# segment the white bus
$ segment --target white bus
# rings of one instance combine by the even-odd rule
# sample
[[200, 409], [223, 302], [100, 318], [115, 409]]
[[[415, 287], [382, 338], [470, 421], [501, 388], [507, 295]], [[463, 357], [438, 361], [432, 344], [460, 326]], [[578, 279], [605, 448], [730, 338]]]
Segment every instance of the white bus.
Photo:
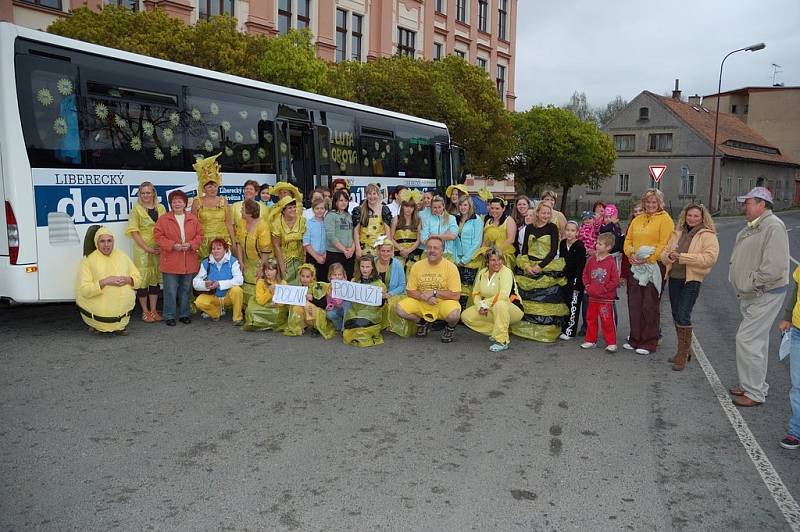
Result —
[[451, 145], [449, 132], [444, 124], [278, 86], [85, 43], [0, 22], [0, 199], [6, 212], [0, 218], [0, 298], [18, 302], [74, 301], [74, 287], [86, 229], [93, 224], [104, 224], [114, 232], [118, 246], [129, 253], [131, 241], [124, 236], [128, 215], [142, 181], [154, 182], [160, 202], [165, 203], [168, 192], [179, 187], [191, 195], [196, 194], [196, 176], [191, 166], [196, 158], [222, 152], [223, 195], [232, 201], [239, 200], [244, 181], [251, 178], [261, 183], [292, 182], [308, 197], [314, 186], [327, 186], [334, 178], [345, 177], [350, 183], [357, 199], [367, 183], [379, 183], [384, 190], [400, 184], [421, 189], [442, 188], [460, 176], [463, 151]]

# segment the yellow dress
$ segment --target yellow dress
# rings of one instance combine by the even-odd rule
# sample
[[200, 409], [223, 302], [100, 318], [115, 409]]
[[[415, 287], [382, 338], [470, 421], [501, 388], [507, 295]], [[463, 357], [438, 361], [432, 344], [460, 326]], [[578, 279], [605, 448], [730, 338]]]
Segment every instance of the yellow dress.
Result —
[[[418, 238], [419, 232], [408, 229], [396, 229], [394, 236], [395, 241], [401, 249], [407, 249], [412, 247]], [[406, 275], [410, 270], [411, 266], [418, 260], [422, 254], [422, 250], [418, 247], [405, 259], [399, 255], [396, 258], [401, 261], [401, 264], [404, 264], [406, 269]]]
[[551, 236], [546, 234], [537, 238], [533, 235], [529, 235], [527, 255], [518, 255], [516, 260], [517, 272], [515, 278], [522, 301], [524, 316], [521, 320], [511, 325], [512, 334], [521, 337], [542, 342], [555, 342], [561, 332], [562, 319], [570, 313], [564, 301], [563, 287], [568, 283], [564, 274], [565, 262], [563, 257], [554, 258], [539, 274], [528, 274], [525, 270], [539, 262], [550, 252]]
[[479, 269], [483, 267], [483, 258], [486, 251], [493, 246], [502, 254], [504, 265], [513, 270], [515, 263], [515, 250], [513, 244], [506, 244], [507, 236], [507, 224], [510, 217], [507, 217], [499, 226], [488, 222], [492, 219], [487, 217], [483, 231], [483, 241], [484, 245], [477, 250], [470, 261], [466, 265], [468, 268]]
[[297, 270], [304, 260], [303, 237], [305, 230], [305, 220], [303, 216], [298, 213], [295, 223], [292, 227], [288, 226], [283, 216], [279, 216], [274, 219], [271, 229], [272, 235], [280, 238], [285, 271], [285, 277], [284, 281], [288, 284], [295, 284], [297, 279]]
[[[229, 207], [231, 214], [231, 219], [235, 229], [242, 218], [241, 213], [243, 205], [245, 200], [242, 200], [229, 205]], [[258, 204], [260, 208], [259, 213], [259, 219], [265, 216], [268, 216], [268, 211], [264, 210], [269, 208], [264, 206], [266, 205], [260, 200], [254, 200]]]
[[[159, 256], [148, 253], [140, 247], [136, 241], [132, 241], [133, 262], [142, 276], [141, 287], [158, 286], [161, 281], [161, 274], [159, 268]], [[137, 231], [148, 247], [158, 248], [155, 241], [154, 232], [155, 223], [142, 205], [137, 202], [131, 210], [126, 235], [131, 237], [132, 233]], [[162, 204], [156, 203], [156, 209], [159, 217], [165, 214], [166, 210]]]
[[203, 229], [203, 241], [199, 250], [199, 256], [201, 260], [209, 255], [210, 251], [210, 243], [215, 239], [220, 238], [226, 241], [229, 245], [232, 243], [225, 223], [226, 215], [226, 210], [223, 198], [218, 198], [218, 203], [216, 207], [212, 208], [205, 208], [201, 199], [195, 198], [192, 204], [192, 212], [198, 217]]
[[244, 280], [243, 288], [245, 305], [255, 295], [256, 285], [256, 276], [261, 266], [261, 257], [262, 253], [272, 254], [271, 227], [268, 220], [259, 217], [256, 223], [250, 231], [247, 230], [247, 221], [241, 218], [236, 227], [236, 235], [237, 241], [242, 247], [243, 259], [242, 269]]
[[289, 308], [287, 323], [284, 329], [284, 335], [289, 336], [301, 336], [306, 328], [314, 329], [325, 339], [330, 339], [334, 337], [337, 332], [335, 327], [331, 321], [327, 319], [325, 307], [329, 284], [321, 282], [315, 282], [308, 287], [312, 297], [312, 301], [308, 302], [303, 306], [293, 305]]
[[248, 304], [244, 314], [245, 323], [242, 330], [255, 331], [263, 331], [268, 330], [281, 331], [286, 326], [289, 307], [285, 305], [272, 303], [272, 298], [274, 290], [274, 285], [269, 283], [264, 279], [259, 279], [256, 283], [256, 289], [255, 294]]
[[[76, 303], [81, 311], [81, 317], [87, 325], [101, 332], [110, 332], [124, 329], [129, 321], [129, 316], [135, 305], [135, 289], [141, 287], [141, 275], [132, 261], [124, 252], [114, 249], [110, 255], [104, 255], [97, 249], [82, 259], [76, 284]], [[128, 276], [133, 279], [134, 285], [100, 287], [99, 281], [110, 276]]]
[[364, 251], [371, 250], [378, 237], [386, 235], [385, 225], [380, 211], [377, 215], [371, 215], [368, 219], [368, 223], [366, 227], [359, 223], [359, 237], [361, 248]]

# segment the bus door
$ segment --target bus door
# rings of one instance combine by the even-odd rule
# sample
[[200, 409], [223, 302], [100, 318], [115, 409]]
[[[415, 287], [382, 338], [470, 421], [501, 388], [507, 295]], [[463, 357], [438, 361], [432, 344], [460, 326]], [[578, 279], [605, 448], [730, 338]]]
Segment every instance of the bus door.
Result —
[[450, 157], [451, 161], [451, 166], [452, 184], [462, 184], [466, 181], [465, 152], [463, 148], [454, 144], [451, 147]]
[[314, 130], [310, 124], [278, 120], [277, 125], [279, 131], [278, 154], [279, 167], [278, 172], [278, 181], [284, 180], [296, 186], [303, 194], [304, 200], [310, 199], [311, 192], [314, 188], [317, 181], [316, 160], [314, 146]]

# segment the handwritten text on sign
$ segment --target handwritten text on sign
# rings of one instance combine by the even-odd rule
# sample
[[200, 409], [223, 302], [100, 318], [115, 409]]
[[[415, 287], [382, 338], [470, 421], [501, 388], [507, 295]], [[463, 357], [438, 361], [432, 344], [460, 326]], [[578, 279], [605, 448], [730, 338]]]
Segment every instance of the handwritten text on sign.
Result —
[[382, 306], [382, 288], [379, 286], [369, 285], [337, 280], [332, 280], [332, 297], [339, 299], [372, 306]]
[[276, 285], [274, 294], [272, 299], [274, 303], [280, 304], [297, 305], [302, 306], [306, 304], [307, 300], [306, 298], [308, 287], [304, 286], [282, 285]]

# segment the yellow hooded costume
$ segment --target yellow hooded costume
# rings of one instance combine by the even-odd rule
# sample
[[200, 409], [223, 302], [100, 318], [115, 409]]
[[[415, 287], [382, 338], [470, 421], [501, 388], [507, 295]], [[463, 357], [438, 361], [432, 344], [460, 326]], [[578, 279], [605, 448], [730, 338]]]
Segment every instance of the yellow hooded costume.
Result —
[[[101, 332], [123, 331], [128, 324], [130, 315], [136, 305], [135, 289], [141, 286], [141, 275], [132, 261], [124, 252], [114, 249], [107, 256], [98, 249], [82, 259], [76, 284], [76, 303], [85, 323], [92, 328]], [[133, 284], [100, 286], [100, 281], [111, 276], [131, 277]], [[106, 235], [114, 235], [103, 226], [94, 234], [94, 243], [97, 248], [100, 237]]]

